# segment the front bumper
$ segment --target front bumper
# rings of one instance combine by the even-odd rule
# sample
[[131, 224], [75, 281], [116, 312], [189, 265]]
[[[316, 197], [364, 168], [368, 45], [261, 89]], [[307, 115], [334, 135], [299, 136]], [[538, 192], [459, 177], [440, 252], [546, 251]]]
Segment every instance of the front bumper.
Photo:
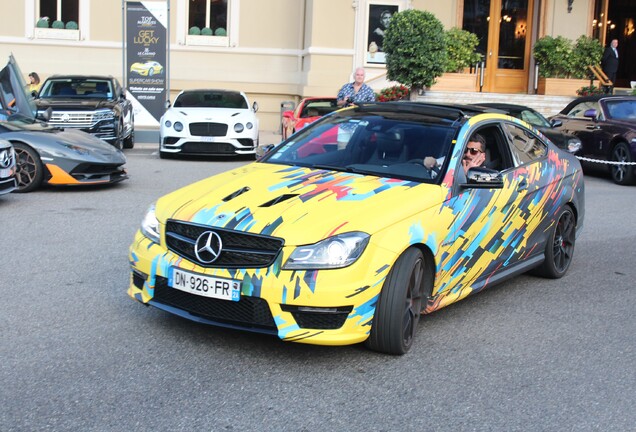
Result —
[[[324, 345], [347, 345], [361, 342], [368, 338], [379, 292], [390, 267], [369, 261], [372, 253], [367, 250], [361, 259], [350, 267], [334, 270], [306, 271], [293, 271], [281, 270], [280, 266], [289, 252], [285, 246], [274, 264], [267, 268], [253, 269], [222, 269], [202, 268], [167, 250], [138, 232], [130, 249], [129, 260], [132, 269], [128, 291], [129, 296], [139, 301], [191, 320], [207, 324], [275, 335], [285, 341]], [[172, 266], [211, 276], [234, 279], [241, 281], [241, 300], [236, 302], [206, 298], [170, 288], [167, 282]]]
[[167, 153], [178, 154], [201, 155], [215, 155], [219, 156], [228, 155], [241, 155], [254, 154], [258, 145], [258, 138], [249, 137], [243, 138], [217, 137], [210, 137], [190, 136], [186, 137], [166, 136], [161, 139], [160, 150]]

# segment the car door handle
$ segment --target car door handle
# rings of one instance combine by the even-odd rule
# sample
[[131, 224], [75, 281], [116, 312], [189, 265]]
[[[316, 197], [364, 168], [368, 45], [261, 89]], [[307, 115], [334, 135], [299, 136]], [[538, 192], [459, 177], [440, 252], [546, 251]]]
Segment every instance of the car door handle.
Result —
[[599, 130], [601, 129], [600, 126], [596, 125], [590, 125], [585, 127], [587, 128], [585, 129], [592, 130]]

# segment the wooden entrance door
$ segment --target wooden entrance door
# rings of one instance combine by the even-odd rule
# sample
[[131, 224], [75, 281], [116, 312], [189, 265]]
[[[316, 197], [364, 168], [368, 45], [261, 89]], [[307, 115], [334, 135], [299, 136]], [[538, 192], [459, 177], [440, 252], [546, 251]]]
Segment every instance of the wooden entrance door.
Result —
[[485, 67], [482, 90], [486, 92], [507, 93], [527, 93], [528, 85], [530, 60], [532, 12], [535, 0], [464, 0], [463, 28], [476, 34], [480, 39], [479, 50], [484, 57]]

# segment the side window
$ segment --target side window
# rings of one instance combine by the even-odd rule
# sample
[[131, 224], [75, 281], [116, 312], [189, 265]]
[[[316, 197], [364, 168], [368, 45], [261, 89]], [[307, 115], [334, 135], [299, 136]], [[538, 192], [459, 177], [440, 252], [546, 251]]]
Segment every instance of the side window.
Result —
[[510, 145], [511, 152], [516, 166], [522, 165], [531, 162], [544, 156], [547, 152], [547, 147], [543, 142], [530, 131], [513, 124], [505, 123], [503, 126]]
[[583, 119], [587, 118], [584, 115], [587, 110], [592, 109], [596, 109], [600, 114], [600, 108], [597, 102], [590, 101], [588, 102], [583, 102], [579, 104], [572, 108], [568, 114], [568, 117], [575, 118]]
[[[467, 143], [467, 147], [475, 147], [474, 144], [469, 144], [472, 137], [479, 136], [485, 141], [484, 151], [484, 159], [483, 166], [492, 170], [502, 171], [512, 167], [509, 155], [507, 142], [500, 128], [496, 123], [491, 125], [482, 127], [473, 131]], [[463, 155], [464, 159], [471, 156], [466, 154], [468, 149], [465, 147]]]

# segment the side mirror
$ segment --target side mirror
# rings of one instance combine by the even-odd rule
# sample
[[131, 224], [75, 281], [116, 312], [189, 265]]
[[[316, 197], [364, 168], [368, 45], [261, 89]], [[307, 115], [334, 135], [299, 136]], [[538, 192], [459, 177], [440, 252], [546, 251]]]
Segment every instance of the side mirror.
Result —
[[38, 91], [34, 90], [32, 91], [31, 92], [31, 97], [35, 99], [36, 98], [38, 97]]
[[268, 144], [268, 145], [256, 147], [255, 154], [257, 160], [261, 159], [264, 156], [273, 150], [276, 146], [275, 144]]
[[282, 115], [284, 117], [282, 118], [293, 119], [294, 115], [293, 111], [289, 110], [288, 111], [284, 111]]
[[45, 122], [49, 122], [50, 119], [52, 114], [52, 109], [53, 108], [49, 107], [45, 110], [38, 110], [36, 117], [36, 119], [41, 120]]
[[563, 124], [561, 120], [557, 119], [553, 119], [550, 121], [550, 125], [554, 128], [561, 127]]
[[463, 184], [462, 187], [471, 188], [503, 188], [503, 178], [500, 172], [492, 169], [481, 167], [474, 167], [469, 169], [466, 175], [467, 183]]
[[256, 112], [257, 112], [259, 107], [257, 102], [255, 101], [254, 100], [252, 107], [253, 111]]
[[164, 106], [166, 110], [170, 108], [171, 107], [171, 103], [169, 99], [167, 101], [166, 99]]
[[589, 118], [593, 120], [596, 120], [597, 116], [597, 110], [595, 109], [589, 109], [584, 112], [584, 117]]

